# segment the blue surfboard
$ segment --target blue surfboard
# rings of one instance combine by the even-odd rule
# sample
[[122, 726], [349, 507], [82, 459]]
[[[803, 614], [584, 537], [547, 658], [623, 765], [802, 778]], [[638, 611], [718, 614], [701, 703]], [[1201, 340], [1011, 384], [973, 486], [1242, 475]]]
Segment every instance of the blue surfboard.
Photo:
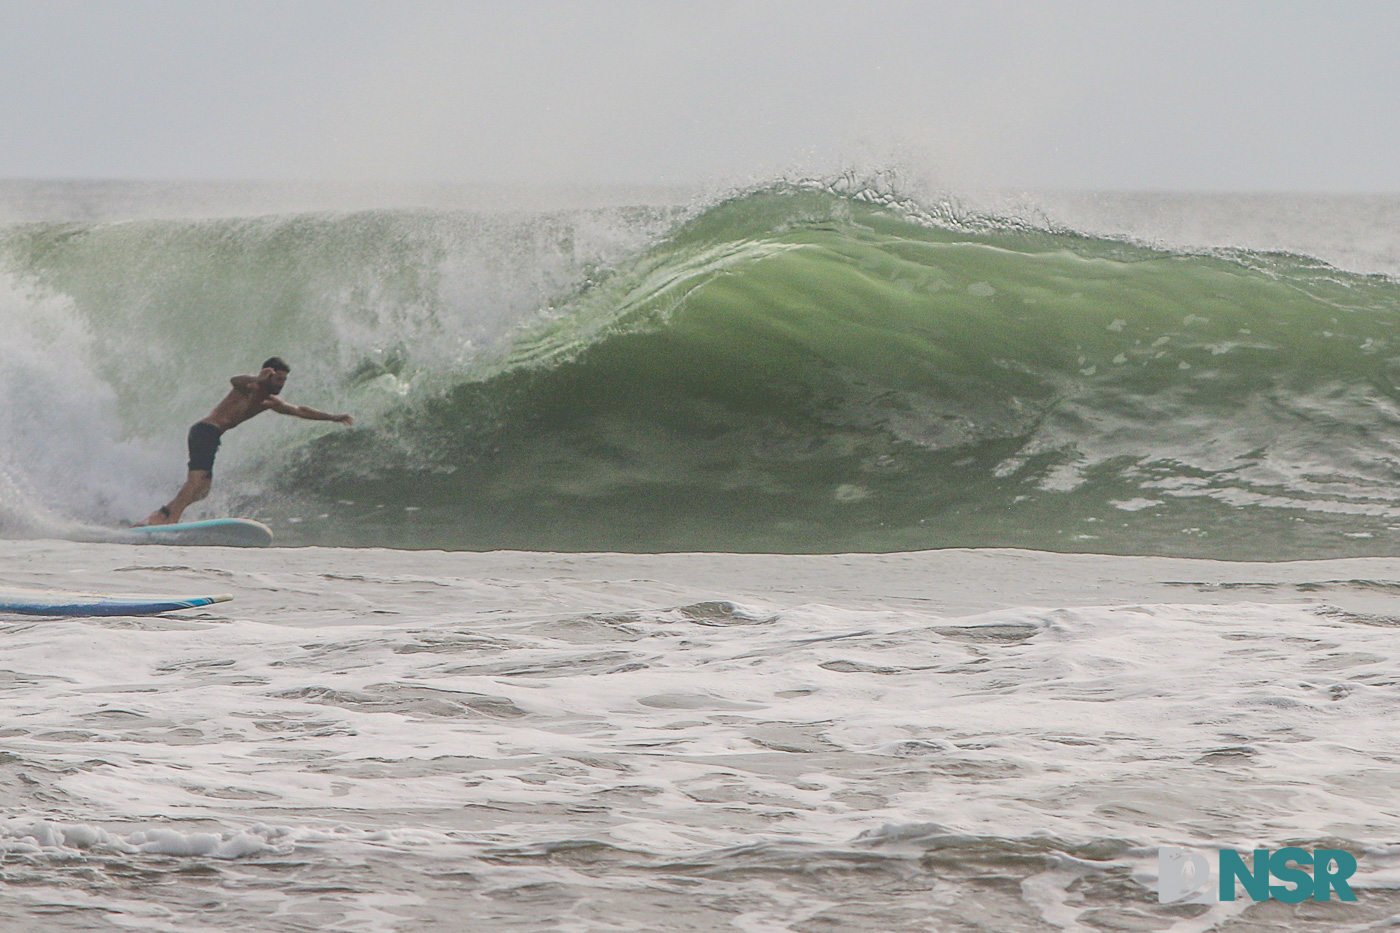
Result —
[[129, 543], [192, 546], [221, 546], [254, 547], [270, 546], [273, 541], [273, 533], [266, 525], [249, 519], [231, 518], [220, 518], [200, 521], [161, 525], [133, 527], [124, 531], [121, 537]]
[[26, 615], [81, 617], [146, 615], [199, 607], [230, 600], [232, 596], [228, 594], [205, 596], [165, 596], [104, 594], [5, 587], [0, 587], [0, 614], [8, 613]]

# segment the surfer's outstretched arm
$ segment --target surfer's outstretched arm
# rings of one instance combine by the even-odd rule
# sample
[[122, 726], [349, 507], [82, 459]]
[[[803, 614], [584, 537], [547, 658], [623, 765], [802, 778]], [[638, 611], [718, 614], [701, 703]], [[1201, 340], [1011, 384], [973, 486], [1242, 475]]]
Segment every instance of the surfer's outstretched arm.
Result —
[[331, 421], [353, 426], [353, 418], [348, 414], [332, 414], [304, 405], [295, 405], [284, 402], [279, 398], [274, 397], [269, 400], [268, 408], [279, 413], [308, 420]]

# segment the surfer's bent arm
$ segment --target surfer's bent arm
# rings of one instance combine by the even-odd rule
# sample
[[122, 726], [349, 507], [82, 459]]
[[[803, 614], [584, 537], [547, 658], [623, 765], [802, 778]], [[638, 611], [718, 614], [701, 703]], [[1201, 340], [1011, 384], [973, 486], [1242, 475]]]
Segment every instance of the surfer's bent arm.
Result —
[[264, 367], [257, 376], [243, 375], [238, 375], [231, 377], [230, 382], [234, 389], [247, 394], [251, 392], [261, 384], [266, 384], [272, 377], [276, 371], [273, 367]]
[[331, 421], [343, 423], [348, 425], [353, 424], [353, 418], [347, 414], [333, 414], [321, 411], [310, 406], [289, 404], [274, 396], [269, 399], [269, 408], [279, 413], [308, 420]]

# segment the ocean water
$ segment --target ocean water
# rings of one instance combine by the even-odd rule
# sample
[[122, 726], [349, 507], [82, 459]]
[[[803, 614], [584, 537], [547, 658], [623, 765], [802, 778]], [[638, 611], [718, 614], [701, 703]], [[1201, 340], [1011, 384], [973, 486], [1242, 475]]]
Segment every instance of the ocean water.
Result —
[[[163, 617], [63, 620], [0, 616], [0, 928], [71, 930], [988, 930], [1363, 930], [1398, 923], [1395, 595], [1400, 591], [1397, 348], [1400, 198], [1031, 194], [913, 195], [886, 179], [786, 180], [716, 197], [662, 192], [310, 192], [274, 187], [6, 184], [0, 196], [0, 585], [138, 593], [233, 593], [233, 602]], [[188, 514], [252, 516], [274, 527], [281, 547], [258, 551], [81, 544], [166, 500], [183, 474], [183, 432], [219, 399], [225, 380], [275, 353], [293, 363], [288, 399], [357, 416], [354, 429], [265, 415], [225, 438], [212, 497]], [[1158, 904], [1157, 846], [1344, 848], [1358, 857], [1357, 903]]]

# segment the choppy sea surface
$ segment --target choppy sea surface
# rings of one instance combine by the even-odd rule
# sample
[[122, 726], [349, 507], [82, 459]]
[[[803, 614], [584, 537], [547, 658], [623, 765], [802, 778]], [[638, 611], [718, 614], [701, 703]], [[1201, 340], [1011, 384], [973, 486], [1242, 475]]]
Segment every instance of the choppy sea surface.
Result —
[[[0, 921], [9, 929], [98, 930], [857, 930], [1380, 929], [1400, 911], [1400, 812], [1396, 806], [1400, 560], [1243, 563], [985, 550], [842, 556], [485, 554], [316, 548], [258, 551], [4, 542], [0, 559], [12, 584], [107, 591], [230, 591], [233, 602], [156, 619], [0, 620], [4, 755], [0, 759]], [[1156, 846], [1270, 848], [1284, 843], [1354, 852], [1356, 903], [1159, 905]]]
[[[1400, 739], [1396, 739], [1400, 507], [1399, 198], [1038, 194], [914, 195], [885, 177], [786, 180], [705, 198], [670, 192], [332, 192], [273, 187], [0, 183], [0, 586], [147, 594], [233, 594], [232, 602], [155, 618], [0, 618], [0, 929], [84, 931], [831, 931], [1376, 930], [1400, 923]], [[236, 375], [275, 353], [293, 363], [287, 399], [357, 415], [354, 430], [265, 415], [224, 438], [212, 496], [188, 514], [256, 517], [274, 527], [281, 546], [262, 551], [81, 543], [166, 501], [184, 472], [183, 436]], [[1159, 904], [1158, 846], [1252, 848], [1345, 849], [1358, 859], [1355, 902]]]

